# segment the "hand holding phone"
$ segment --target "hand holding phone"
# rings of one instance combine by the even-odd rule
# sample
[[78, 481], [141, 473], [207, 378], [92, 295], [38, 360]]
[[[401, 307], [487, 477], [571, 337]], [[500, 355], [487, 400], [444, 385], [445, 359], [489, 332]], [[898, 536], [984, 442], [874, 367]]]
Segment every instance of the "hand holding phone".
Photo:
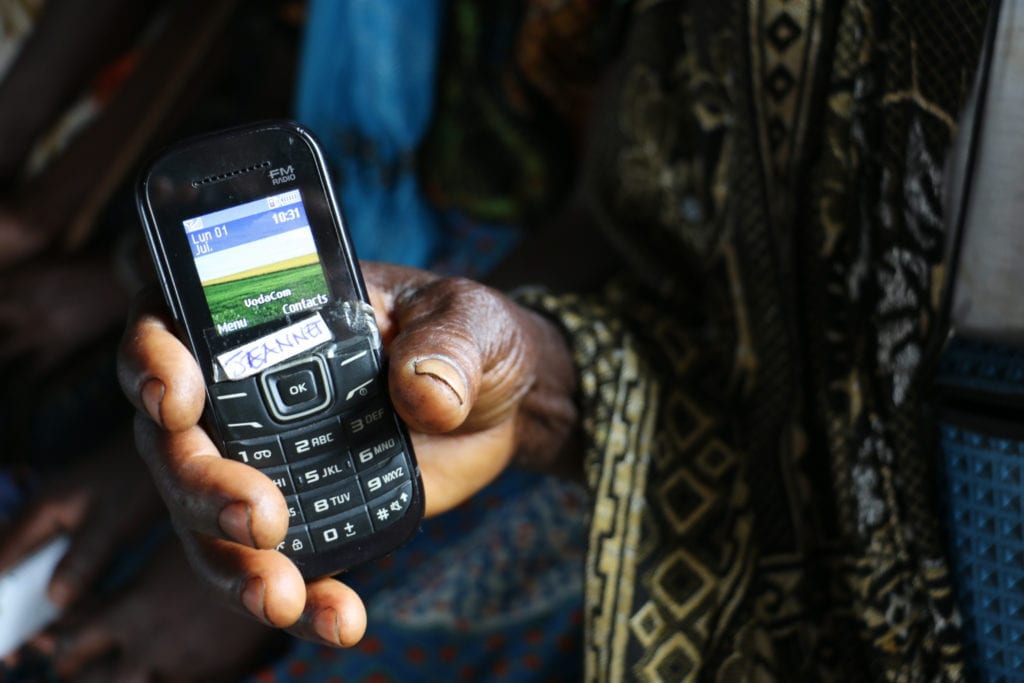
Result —
[[[575, 427], [574, 372], [565, 343], [554, 326], [490, 289], [467, 280], [442, 278], [415, 269], [364, 263], [366, 292], [372, 304], [388, 363], [387, 382], [391, 402], [410, 429], [422, 475], [426, 515], [450, 509], [491, 481], [518, 451], [538, 464], [564, 449]], [[119, 360], [119, 375], [126, 394], [144, 416], [137, 420], [137, 443], [171, 512], [193, 568], [225, 603], [239, 604], [269, 625], [289, 628], [294, 635], [334, 645], [355, 643], [361, 636], [366, 616], [358, 596], [338, 581], [324, 577], [304, 584], [298, 570], [283, 554], [272, 552], [286, 534], [288, 511], [278, 488], [258, 470], [228, 458], [210, 457], [219, 448], [197, 421], [206, 406], [206, 378], [194, 355], [176, 338], [179, 323], [153, 298], [144, 300], [130, 318]]]
[[381, 338], [318, 144], [308, 131], [291, 122], [269, 122], [213, 134], [178, 144], [158, 156], [141, 175], [137, 194], [138, 208], [167, 302], [204, 375], [208, 396], [207, 423], [226, 457], [262, 470], [286, 497], [290, 529], [276, 549], [291, 557], [307, 579], [331, 574], [387, 553], [411, 535], [422, 517], [423, 497], [419, 471], [405, 427], [393, 411], [384, 386]]

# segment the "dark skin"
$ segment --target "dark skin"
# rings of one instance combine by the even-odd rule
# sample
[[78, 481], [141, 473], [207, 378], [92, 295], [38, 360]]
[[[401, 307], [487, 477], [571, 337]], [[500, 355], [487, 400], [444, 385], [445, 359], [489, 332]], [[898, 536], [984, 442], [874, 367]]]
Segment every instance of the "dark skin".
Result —
[[[393, 404], [410, 428], [423, 479], [427, 515], [434, 515], [453, 508], [494, 479], [514, 458], [535, 467], [579, 471], [578, 463], [572, 463], [577, 427], [575, 373], [565, 341], [553, 324], [493, 290], [464, 279], [443, 279], [420, 270], [368, 263], [362, 267], [390, 363], [388, 382]], [[329, 577], [305, 582], [292, 562], [274, 549], [286, 533], [288, 518], [283, 496], [267, 477], [249, 466], [223, 458], [199, 423], [206, 395], [198, 365], [174, 334], [163, 307], [151, 296], [131, 315], [120, 353], [119, 374], [123, 390], [136, 407], [136, 443], [168, 508], [193, 570], [220, 601], [301, 638], [337, 647], [355, 645], [366, 630], [366, 611], [358, 595], [338, 580]]]

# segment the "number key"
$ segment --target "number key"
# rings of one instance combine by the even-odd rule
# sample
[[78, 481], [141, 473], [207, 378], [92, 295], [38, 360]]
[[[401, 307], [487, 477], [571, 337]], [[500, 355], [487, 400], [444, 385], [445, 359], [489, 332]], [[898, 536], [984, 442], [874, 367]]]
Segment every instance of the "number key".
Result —
[[226, 445], [225, 451], [228, 458], [235, 460], [260, 468], [277, 466], [284, 464], [284, 456], [280, 445], [276, 437], [230, 442]]
[[350, 476], [353, 472], [352, 464], [345, 450], [310, 461], [305, 461], [297, 465], [292, 466], [291, 471], [296, 490], [303, 491], [325, 486]]
[[373, 401], [360, 410], [347, 416], [343, 421], [347, 431], [353, 438], [360, 438], [386, 425], [393, 424], [391, 408], [382, 401]]
[[321, 422], [304, 429], [284, 435], [281, 438], [288, 461], [292, 463], [299, 461], [341, 448], [342, 439], [340, 426], [336, 420]]

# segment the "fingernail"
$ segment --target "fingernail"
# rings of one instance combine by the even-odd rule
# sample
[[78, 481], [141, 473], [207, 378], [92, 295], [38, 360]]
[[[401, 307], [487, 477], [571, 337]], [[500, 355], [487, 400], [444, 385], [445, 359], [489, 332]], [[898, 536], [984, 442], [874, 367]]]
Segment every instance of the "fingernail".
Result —
[[73, 594], [73, 590], [68, 581], [61, 576], [54, 576], [50, 583], [48, 591], [48, 596], [51, 602], [61, 608], [65, 608], [71, 602]]
[[143, 404], [153, 420], [162, 425], [161, 410], [161, 403], [165, 393], [165, 386], [159, 379], [151, 378], [144, 383], [141, 388], [140, 393]]
[[253, 538], [251, 527], [251, 511], [247, 503], [241, 502], [234, 502], [225, 506], [219, 514], [219, 524], [222, 530], [228, 537], [252, 547], [256, 545]]
[[247, 580], [243, 591], [241, 597], [242, 602], [248, 611], [265, 623], [269, 623], [265, 613], [264, 603], [265, 591], [264, 581], [259, 577], [254, 577]]
[[453, 365], [446, 361], [438, 358], [429, 358], [413, 362], [414, 372], [419, 375], [428, 375], [446, 385], [456, 398], [461, 406], [464, 402], [464, 397], [467, 392], [466, 384], [461, 374]]
[[332, 645], [341, 645], [340, 630], [337, 613], [334, 608], [325, 608], [317, 613], [314, 618], [314, 626], [315, 630], [320, 637]]

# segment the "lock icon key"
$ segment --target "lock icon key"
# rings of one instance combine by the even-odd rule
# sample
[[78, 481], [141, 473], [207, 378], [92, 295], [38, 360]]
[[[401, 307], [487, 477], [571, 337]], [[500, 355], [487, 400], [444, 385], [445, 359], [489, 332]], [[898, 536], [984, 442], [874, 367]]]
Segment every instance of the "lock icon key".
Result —
[[304, 546], [300, 539], [297, 538], [292, 541], [291, 547], [293, 551], [297, 552], [302, 550]]

